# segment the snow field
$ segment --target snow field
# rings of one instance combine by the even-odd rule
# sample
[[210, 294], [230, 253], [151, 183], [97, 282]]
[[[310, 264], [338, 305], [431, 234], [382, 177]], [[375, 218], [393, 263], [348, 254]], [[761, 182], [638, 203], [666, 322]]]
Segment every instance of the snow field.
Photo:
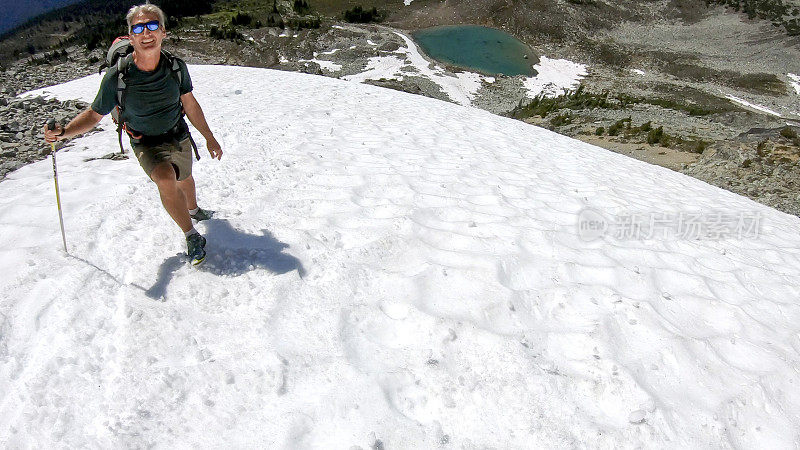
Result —
[[[0, 411], [0, 440], [5, 446], [168, 447], [372, 447], [379, 439], [387, 448], [696, 447], [792, 448], [800, 444], [800, 333], [800, 220], [688, 177], [487, 112], [366, 85], [294, 73], [240, 67], [191, 66], [195, 92], [226, 154], [220, 163], [206, 157], [194, 166], [201, 206], [219, 211], [219, 217], [197, 227], [209, 240], [209, 260], [197, 270], [181, 260], [182, 236], [158, 203], [157, 191], [134, 161], [83, 160], [116, 150], [114, 127], [76, 140], [57, 156], [70, 257], [61, 254], [49, 160], [23, 167], [0, 184]], [[581, 241], [576, 230], [577, 215], [585, 206], [613, 213], [628, 211], [741, 210], [761, 212], [764, 228], [759, 239], [710, 241]], [[96, 75], [44, 90], [62, 98], [92, 99], [100, 79]]]

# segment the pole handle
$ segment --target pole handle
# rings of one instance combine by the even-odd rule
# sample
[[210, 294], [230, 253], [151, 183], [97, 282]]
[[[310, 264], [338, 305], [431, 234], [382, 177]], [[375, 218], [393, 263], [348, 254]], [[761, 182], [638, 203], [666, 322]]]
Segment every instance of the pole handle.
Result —
[[[49, 118], [46, 124], [48, 130], [55, 130], [56, 126], [56, 120], [53, 118]], [[55, 148], [55, 142], [51, 142], [50, 144], [51, 148], [51, 154], [55, 154], [56, 149]]]

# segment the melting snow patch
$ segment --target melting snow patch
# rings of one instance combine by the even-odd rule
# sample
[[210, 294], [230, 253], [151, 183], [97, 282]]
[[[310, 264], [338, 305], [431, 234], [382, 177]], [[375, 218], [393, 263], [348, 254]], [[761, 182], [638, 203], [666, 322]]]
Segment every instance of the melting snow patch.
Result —
[[373, 57], [368, 60], [367, 65], [364, 72], [359, 73], [342, 77], [342, 79], [350, 81], [362, 82], [367, 80], [390, 79], [397, 79], [402, 69], [406, 64], [403, 60], [395, 56], [379, 56]]
[[647, 74], [643, 71], [638, 69], [631, 69], [631, 72], [643, 76]]
[[779, 113], [769, 109], [763, 106], [751, 103], [743, 99], [734, 96], [729, 94], [725, 96], [730, 100], [741, 105], [755, 109], [777, 117], [781, 117], [783, 116]]
[[[410, 69], [436, 83], [440, 88], [452, 101], [465, 106], [469, 106], [474, 98], [483, 81], [494, 82], [494, 78], [467, 71], [457, 73], [453, 75], [446, 74], [445, 70], [436, 64], [432, 70], [430, 61], [422, 56], [415, 43], [410, 38], [398, 32], [394, 32], [405, 41], [407, 47], [401, 47], [393, 53], [403, 55], [405, 59], [394, 56], [378, 56], [370, 58], [365, 71], [361, 73], [347, 76], [342, 79], [362, 82], [366, 80], [385, 79], [402, 79], [402, 71]], [[368, 44], [375, 45], [371, 41], [367, 40]]]
[[407, 46], [397, 50], [396, 53], [405, 53], [408, 60], [420, 73], [438, 84], [444, 93], [453, 101], [465, 106], [471, 105], [471, 102], [481, 85], [481, 80], [486, 77], [477, 73], [465, 71], [458, 73], [453, 76], [448, 75], [441, 67], [437, 66], [433, 69], [430, 68], [431, 64], [427, 59], [425, 59], [414, 42], [408, 37], [398, 32], [394, 32], [404, 40]]
[[791, 84], [792, 86], [795, 90], [797, 94], [800, 94], [800, 76], [796, 75], [797, 74], [788, 73], [787, 76], [792, 80]]
[[298, 60], [304, 63], [304, 61], [311, 62], [318, 64], [322, 68], [331, 72], [335, 72], [342, 69], [342, 65], [335, 63], [331, 61], [314, 59], [308, 60]]
[[[335, 72], [341, 70], [342, 65], [326, 60], [322, 60], [316, 59], [319, 53], [313, 52], [314, 58], [306, 60], [305, 59], [297, 60], [300, 62], [312, 62], [318, 64], [322, 68], [331, 72]], [[326, 52], [325, 54], [333, 54], [330, 52]]]
[[538, 72], [538, 76], [526, 78], [523, 84], [528, 91], [526, 95], [530, 98], [534, 98], [542, 94], [546, 96], [553, 97], [560, 95], [573, 88], [578, 86], [581, 79], [587, 74], [586, 65], [572, 62], [564, 59], [551, 59], [541, 55], [539, 63], [533, 67]]

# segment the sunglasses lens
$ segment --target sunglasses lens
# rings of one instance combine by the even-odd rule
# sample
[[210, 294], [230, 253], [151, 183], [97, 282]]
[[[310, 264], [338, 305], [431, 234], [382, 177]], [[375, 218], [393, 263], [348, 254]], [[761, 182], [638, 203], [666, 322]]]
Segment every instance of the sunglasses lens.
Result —
[[151, 31], [155, 31], [159, 29], [160, 25], [159, 21], [156, 20], [145, 23], [134, 24], [131, 28], [132, 34], [140, 34], [144, 31], [145, 27]]

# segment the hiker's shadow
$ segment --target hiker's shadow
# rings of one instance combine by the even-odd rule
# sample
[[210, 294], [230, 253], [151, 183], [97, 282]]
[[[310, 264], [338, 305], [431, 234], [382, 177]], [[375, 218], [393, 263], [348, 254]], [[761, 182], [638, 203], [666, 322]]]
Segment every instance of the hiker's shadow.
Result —
[[[305, 275], [305, 271], [299, 259], [281, 251], [289, 246], [275, 239], [269, 231], [263, 229], [260, 235], [244, 233], [232, 227], [227, 220], [212, 219], [205, 222], [205, 235], [208, 241], [206, 260], [196, 269], [218, 275], [231, 276], [235, 277], [257, 269], [264, 269], [276, 274], [282, 274], [296, 270], [301, 278]], [[158, 277], [153, 286], [145, 290], [146, 295], [155, 299], [163, 299], [168, 286], [176, 271], [187, 264], [186, 256], [182, 253], [166, 259], [159, 269]]]

